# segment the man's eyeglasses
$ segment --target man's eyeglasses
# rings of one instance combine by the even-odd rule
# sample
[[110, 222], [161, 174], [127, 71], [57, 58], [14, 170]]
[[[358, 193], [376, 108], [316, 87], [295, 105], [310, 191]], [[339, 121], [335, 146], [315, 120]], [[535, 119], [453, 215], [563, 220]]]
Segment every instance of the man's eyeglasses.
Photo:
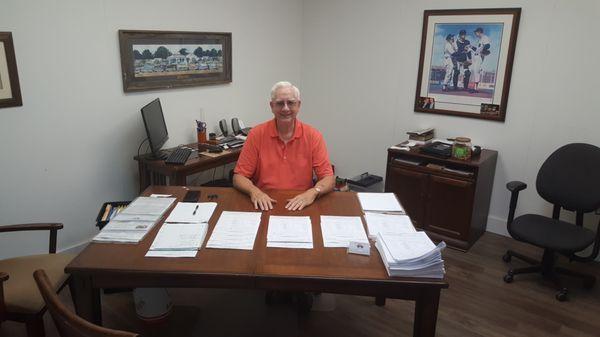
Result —
[[289, 101], [275, 101], [274, 103], [277, 108], [284, 108], [286, 104], [289, 108], [293, 108], [296, 107], [299, 103], [299, 101], [291, 100], [287, 100]]

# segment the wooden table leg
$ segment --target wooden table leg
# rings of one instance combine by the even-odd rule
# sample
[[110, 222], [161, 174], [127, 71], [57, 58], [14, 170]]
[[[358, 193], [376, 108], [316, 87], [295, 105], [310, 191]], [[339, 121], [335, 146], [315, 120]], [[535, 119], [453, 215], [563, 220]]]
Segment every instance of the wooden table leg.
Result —
[[169, 177], [169, 184], [167, 185], [174, 186], [186, 186], [187, 184], [187, 176], [184, 174], [178, 173], [180, 174], [175, 173]]
[[146, 166], [142, 161], [141, 158], [138, 162], [138, 166], [140, 183], [140, 193], [147, 188], [150, 184], [151, 179], [149, 170], [148, 170]]
[[435, 335], [436, 326], [440, 293], [440, 289], [434, 290], [424, 290], [421, 295], [417, 299], [415, 305], [415, 311], [413, 333], [413, 337], [434, 337]]
[[102, 325], [100, 289], [92, 287], [92, 282], [90, 276], [82, 275], [72, 274], [70, 279], [69, 286], [76, 313], [81, 317], [97, 325]]

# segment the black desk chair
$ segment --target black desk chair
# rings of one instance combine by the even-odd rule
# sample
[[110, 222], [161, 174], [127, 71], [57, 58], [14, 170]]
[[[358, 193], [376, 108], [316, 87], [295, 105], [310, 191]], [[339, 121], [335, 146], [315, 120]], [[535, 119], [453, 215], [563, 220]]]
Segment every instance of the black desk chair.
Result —
[[[589, 144], [575, 143], [563, 146], [550, 155], [542, 165], [537, 175], [536, 188], [540, 196], [554, 205], [552, 218], [534, 214], [527, 214], [514, 218], [519, 192], [527, 187], [525, 183], [518, 181], [510, 181], [506, 186], [511, 192], [510, 206], [507, 224], [510, 235], [518, 241], [526, 242], [544, 249], [542, 261], [540, 262], [510, 250], [502, 257], [505, 262], [509, 262], [513, 256], [532, 264], [534, 266], [509, 270], [504, 277], [504, 282], [511, 283], [515, 274], [541, 273], [543, 277], [553, 281], [559, 289], [555, 297], [560, 301], [567, 300], [567, 289], [562, 286], [556, 274], [561, 274], [581, 278], [584, 282], [584, 287], [589, 288], [594, 287], [595, 277], [555, 266], [555, 253], [563, 254], [571, 260], [586, 262], [594, 260], [600, 250], [600, 222], [595, 233], [583, 227], [583, 214], [599, 210], [600, 206], [600, 148]], [[576, 212], [576, 225], [559, 220], [561, 208]], [[576, 254], [593, 244], [591, 255], [583, 257]]]

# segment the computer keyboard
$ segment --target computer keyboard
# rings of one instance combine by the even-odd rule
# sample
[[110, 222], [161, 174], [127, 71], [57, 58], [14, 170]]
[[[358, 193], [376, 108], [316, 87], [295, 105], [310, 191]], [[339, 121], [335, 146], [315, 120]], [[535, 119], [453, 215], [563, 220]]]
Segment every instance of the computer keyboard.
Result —
[[218, 140], [219, 145], [220, 144], [224, 144], [238, 139], [234, 136], [230, 135]]
[[178, 148], [172, 152], [171, 153], [165, 161], [166, 164], [185, 164], [188, 158], [191, 154], [192, 150], [188, 148]]
[[242, 147], [244, 144], [244, 140], [236, 139], [236, 140], [226, 143], [226, 145], [230, 148], [235, 148]]

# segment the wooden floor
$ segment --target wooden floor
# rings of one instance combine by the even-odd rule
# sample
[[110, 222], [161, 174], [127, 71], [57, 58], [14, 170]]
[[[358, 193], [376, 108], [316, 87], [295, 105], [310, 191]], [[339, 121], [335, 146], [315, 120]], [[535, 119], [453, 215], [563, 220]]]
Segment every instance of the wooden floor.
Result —
[[[437, 336], [579, 336], [600, 336], [600, 265], [572, 263], [569, 267], [578, 270], [593, 273], [599, 278], [599, 284], [592, 290], [585, 290], [576, 282], [570, 282], [570, 301], [561, 303], [554, 299], [555, 288], [540, 281], [539, 277], [531, 275], [516, 277], [514, 283], [506, 284], [501, 280], [508, 267], [500, 258], [506, 249], [510, 248], [537, 258], [541, 256], [541, 251], [502, 236], [486, 233], [467, 254], [449, 249], [444, 251], [449, 289], [442, 291], [438, 323]], [[131, 293], [103, 295], [103, 313], [106, 326], [141, 333], [145, 336], [352, 336], [412, 336], [413, 303], [399, 300], [388, 300], [385, 307], [376, 307], [372, 298], [335, 295], [335, 310], [314, 312], [304, 317], [298, 316], [290, 304], [265, 306], [263, 293], [235, 290], [169, 289], [175, 306], [167, 324], [155, 326], [146, 326], [136, 319]], [[25, 337], [24, 325], [7, 321], [0, 329], [0, 336]], [[50, 317], [46, 315], [47, 336], [58, 336]], [[70, 305], [70, 296], [67, 288], [60, 296]], [[524, 266], [519, 261], [513, 260], [514, 266]], [[567, 261], [561, 259], [561, 264], [566, 265]]]

